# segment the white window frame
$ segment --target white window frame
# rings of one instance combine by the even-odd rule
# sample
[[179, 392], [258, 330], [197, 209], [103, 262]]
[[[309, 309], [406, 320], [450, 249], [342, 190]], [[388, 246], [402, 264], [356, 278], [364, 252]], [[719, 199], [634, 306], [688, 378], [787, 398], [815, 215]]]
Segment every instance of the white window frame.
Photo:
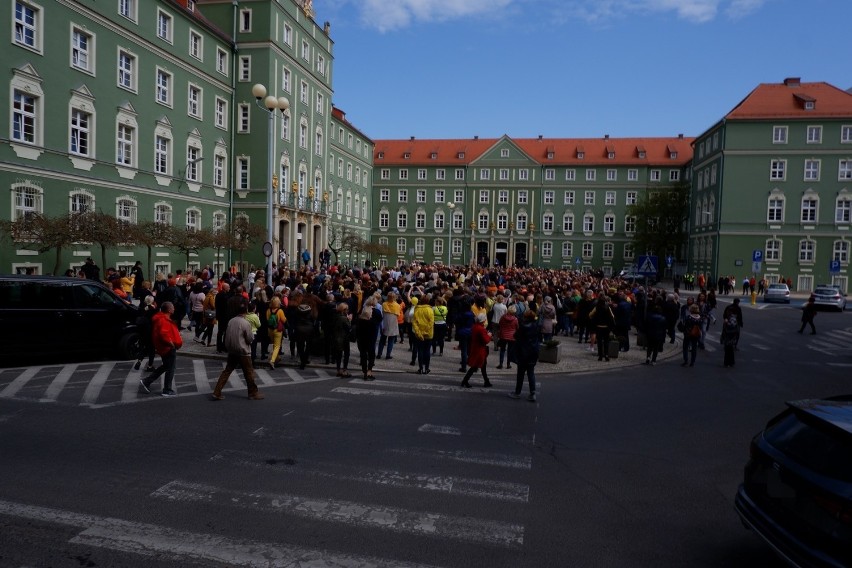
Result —
[[638, 169], [628, 169], [627, 174], [627, 181], [632, 182], [638, 181]]
[[121, 222], [135, 225], [138, 221], [138, 204], [136, 200], [128, 196], [123, 196], [116, 199], [116, 204], [115, 217]]
[[191, 29], [189, 32], [189, 55], [195, 59], [203, 62], [203, 36], [199, 33]]
[[809, 125], [807, 127], [806, 142], [809, 144], [820, 144], [822, 141], [822, 126], [818, 125]]
[[202, 114], [203, 102], [203, 91], [201, 87], [190, 82], [187, 89], [187, 115], [198, 120], [203, 120]]
[[138, 59], [135, 53], [119, 46], [117, 61], [117, 87], [137, 93], [137, 65]]
[[529, 202], [529, 194], [528, 190], [518, 190], [517, 195], [517, 204], [522, 205], [527, 205]]
[[[12, 18], [13, 22], [12, 37], [13, 43], [21, 47], [40, 53], [43, 51], [43, 16], [44, 12], [41, 6], [28, 0], [15, 0], [12, 5]], [[20, 18], [17, 9], [19, 5], [22, 9], [24, 16]]]
[[773, 129], [772, 144], [788, 144], [788, 126], [774, 126]]
[[454, 191], [454, 201], [456, 204], [460, 204], [464, 203], [464, 190], [457, 189], [455, 190]]
[[584, 205], [591, 206], [595, 205], [595, 190], [588, 190], [584, 192]]
[[770, 174], [769, 179], [772, 181], [784, 181], [786, 178], [786, 160], [782, 159], [774, 159], [770, 161]]
[[173, 44], [174, 23], [174, 19], [171, 14], [159, 8], [158, 7], [156, 22], [156, 36], [160, 39], [170, 44]]
[[173, 85], [174, 81], [173, 75], [164, 69], [157, 67], [155, 77], [155, 85], [156, 87], [155, 98], [156, 103], [172, 108]]
[[838, 163], [838, 181], [847, 181], [852, 180], [852, 159], [841, 159]]
[[819, 202], [818, 195], [810, 193], [802, 197], [800, 211], [800, 221], [804, 224], [815, 224], [818, 222]]
[[563, 205], [575, 205], [575, 190], [566, 190], [563, 195]]
[[771, 195], [768, 200], [767, 205], [767, 223], [783, 223], [784, 217], [785, 201], [786, 201], [784, 197], [779, 195]]
[[804, 181], [819, 181], [820, 177], [821, 160], [815, 159], [806, 159], [804, 162]]
[[229, 120], [228, 115], [228, 101], [225, 99], [217, 96], [215, 99], [214, 107], [214, 126], [223, 130], [227, 130]]
[[[91, 75], [95, 75], [95, 66], [96, 40], [94, 34], [78, 25], [72, 24], [71, 33], [70, 66], [74, 69], [84, 72]], [[78, 37], [82, 38], [85, 45], [80, 45], [77, 40]]]
[[228, 66], [229, 56], [228, 52], [217, 46], [216, 51], [216, 68], [217, 72], [224, 76], [228, 76]]

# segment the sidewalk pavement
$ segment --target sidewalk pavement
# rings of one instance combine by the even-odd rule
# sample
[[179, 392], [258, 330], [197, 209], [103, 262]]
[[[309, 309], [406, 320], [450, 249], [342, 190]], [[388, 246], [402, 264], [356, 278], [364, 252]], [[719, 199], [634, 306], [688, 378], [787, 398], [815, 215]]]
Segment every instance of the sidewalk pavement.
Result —
[[[645, 364], [645, 347], [638, 347], [636, 329], [631, 329], [630, 334], [630, 349], [607, 361], [597, 361], [597, 351], [587, 351], [588, 344], [579, 344], [577, 337], [563, 336], [553, 338], [560, 341], [558, 362], [554, 364], [539, 362], [536, 367], [536, 375], [566, 375], [570, 373], [602, 372]], [[392, 353], [392, 359], [376, 359], [374, 373], [416, 374], [417, 366], [409, 365], [412, 357], [407, 340], [404, 344], [396, 343]], [[444, 356], [432, 356], [430, 363], [431, 375], [459, 377], [460, 354], [457, 341], [445, 342]], [[226, 354], [217, 354], [215, 344], [210, 347], [193, 342], [194, 333], [185, 329], [181, 332], [185, 344], [179, 353], [184, 356], [226, 360]], [[675, 357], [679, 365], [682, 352], [682, 342], [680, 334], [676, 334], [676, 342], [672, 344], [666, 341], [663, 351], [658, 355], [657, 364], [664, 364]], [[515, 377], [515, 367], [498, 369], [499, 355], [492, 345], [487, 368], [489, 376], [505, 378]], [[721, 310], [735, 298], [740, 298], [742, 309], [759, 309], [763, 302], [759, 298], [756, 305], [750, 305], [750, 296], [742, 296], [736, 292], [729, 295], [717, 295]], [[349, 370], [355, 378], [360, 376], [360, 361], [357, 345], [351, 342]], [[297, 362], [290, 358], [289, 340], [284, 338], [281, 361], [276, 367], [298, 367]], [[326, 366], [324, 356], [312, 356], [309, 368], [335, 369], [334, 362]], [[682, 303], [689, 296], [698, 296], [698, 290], [686, 291], [681, 289], [680, 294]], [[793, 293], [791, 299], [804, 301], [808, 297], [807, 293]], [[264, 368], [266, 362], [259, 359], [254, 363], [257, 368]], [[661, 283], [656, 287], [664, 287], [670, 291], [672, 286]]]
[[[630, 351], [618, 353], [618, 357], [605, 361], [598, 361], [597, 348], [593, 351], [588, 351], [588, 343], [579, 344], [577, 337], [565, 336], [555, 337], [559, 342], [559, 358], [556, 364], [540, 362], [536, 365], [536, 375], [566, 375], [570, 373], [601, 372], [645, 364], [645, 347], [637, 347], [637, 338], [635, 330], [630, 330]], [[415, 375], [418, 366], [409, 364], [411, 360], [410, 343], [406, 340], [404, 344], [395, 343], [391, 359], [376, 359], [373, 371], [378, 375], [387, 373]], [[461, 377], [460, 366], [460, 353], [457, 340], [445, 343], [443, 356], [433, 355], [430, 362], [431, 375]], [[183, 356], [226, 360], [226, 353], [218, 354], [214, 343], [211, 347], [193, 342], [194, 333], [185, 329], [181, 332], [184, 343], [179, 353]], [[515, 377], [516, 367], [498, 369], [499, 354], [492, 344], [487, 369], [489, 376], [506, 379]], [[669, 359], [681, 356], [681, 341], [678, 337], [673, 345], [667, 341], [662, 352], [658, 355], [657, 364], [661, 364]], [[289, 339], [285, 338], [282, 345], [282, 354], [280, 362], [272, 373], [283, 367], [296, 368], [298, 363], [290, 358]], [[349, 365], [349, 371], [353, 377], [360, 377], [360, 357], [356, 343], [350, 343], [351, 351]], [[326, 365], [324, 356], [312, 356], [308, 368], [320, 368], [335, 371], [335, 364]], [[266, 368], [266, 361], [261, 361], [258, 345], [258, 358], [255, 363], [256, 368]]]

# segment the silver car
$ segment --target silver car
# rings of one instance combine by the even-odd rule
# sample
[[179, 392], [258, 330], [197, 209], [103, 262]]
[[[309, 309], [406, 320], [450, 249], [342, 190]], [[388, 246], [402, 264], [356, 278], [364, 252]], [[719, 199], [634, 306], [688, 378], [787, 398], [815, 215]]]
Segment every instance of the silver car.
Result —
[[815, 288], [810, 297], [813, 299], [816, 306], [821, 306], [843, 311], [846, 305], [846, 299], [841, 293], [838, 288], [825, 286], [819, 286]]
[[789, 304], [790, 302], [790, 291], [788, 285], [784, 283], [773, 283], [769, 285], [764, 294], [764, 302], [781, 302]]

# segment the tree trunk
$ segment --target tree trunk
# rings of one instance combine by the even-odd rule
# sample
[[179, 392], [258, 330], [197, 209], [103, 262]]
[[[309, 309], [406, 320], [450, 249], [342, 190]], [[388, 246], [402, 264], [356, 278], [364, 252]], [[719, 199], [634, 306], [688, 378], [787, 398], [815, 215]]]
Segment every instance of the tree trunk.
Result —
[[60, 268], [61, 256], [62, 248], [61, 246], [57, 246], [56, 251], [56, 255], [55, 264], [52, 273], [52, 275], [57, 275], [58, 272]]

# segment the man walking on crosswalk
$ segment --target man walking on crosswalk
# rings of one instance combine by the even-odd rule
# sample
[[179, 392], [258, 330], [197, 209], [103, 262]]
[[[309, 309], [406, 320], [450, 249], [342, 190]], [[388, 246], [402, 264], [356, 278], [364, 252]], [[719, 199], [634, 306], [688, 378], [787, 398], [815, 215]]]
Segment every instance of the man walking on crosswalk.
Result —
[[224, 344], [228, 354], [226, 366], [219, 377], [212, 395], [212, 400], [223, 400], [222, 390], [234, 369], [241, 367], [248, 389], [248, 398], [252, 400], [260, 400], [266, 397], [259, 392], [255, 380], [255, 375], [251, 359], [251, 344], [254, 338], [250, 322], [245, 317], [248, 311], [247, 301], [240, 297], [238, 307], [234, 318], [229, 323], [225, 333]]

